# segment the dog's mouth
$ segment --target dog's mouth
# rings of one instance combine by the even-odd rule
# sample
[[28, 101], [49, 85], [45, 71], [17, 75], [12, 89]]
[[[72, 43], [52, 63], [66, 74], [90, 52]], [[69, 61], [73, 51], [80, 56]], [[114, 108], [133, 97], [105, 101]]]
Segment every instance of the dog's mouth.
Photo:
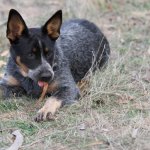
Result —
[[38, 85], [38, 86], [43, 87], [44, 87], [45, 82], [46, 83], [49, 84], [53, 81], [54, 75], [54, 73], [49, 71], [46, 71], [41, 73], [41, 71], [44, 70], [38, 67], [36, 69], [32, 70], [30, 69], [28, 73], [28, 77], [35, 81]]
[[38, 81], [38, 85], [42, 88], [49, 83], [42, 81]]

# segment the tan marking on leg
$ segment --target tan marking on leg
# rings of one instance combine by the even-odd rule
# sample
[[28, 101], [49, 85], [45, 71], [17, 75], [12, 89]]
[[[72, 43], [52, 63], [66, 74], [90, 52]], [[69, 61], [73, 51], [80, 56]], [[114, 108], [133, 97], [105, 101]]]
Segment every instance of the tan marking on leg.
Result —
[[8, 76], [4, 77], [4, 80], [6, 80], [8, 85], [14, 86], [18, 86], [20, 84], [18, 80], [12, 76], [10, 75], [6, 75]]
[[48, 53], [49, 49], [47, 47], [44, 49], [46, 53], [47, 51]]
[[50, 84], [49, 84], [47, 92], [51, 93], [57, 90], [58, 88], [58, 83], [55, 81], [54, 81]]
[[52, 115], [52, 117], [61, 106], [62, 105], [62, 101], [57, 99], [58, 98], [53, 97], [49, 97], [51, 98], [48, 98], [43, 107], [39, 110], [36, 118], [35, 119], [37, 122], [42, 121], [44, 121], [48, 119], [52, 119], [48, 116], [51, 115]]
[[35, 48], [33, 48], [32, 51], [35, 52], [38, 50]]
[[21, 74], [25, 77], [26, 77], [28, 72], [28, 68], [21, 62], [20, 57], [21, 56], [17, 56], [16, 59], [17, 64], [19, 65]]

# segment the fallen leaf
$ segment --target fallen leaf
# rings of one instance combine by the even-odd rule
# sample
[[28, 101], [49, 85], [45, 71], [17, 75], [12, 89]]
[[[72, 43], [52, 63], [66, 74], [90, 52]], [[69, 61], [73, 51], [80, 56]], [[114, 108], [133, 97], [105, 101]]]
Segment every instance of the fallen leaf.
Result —
[[14, 141], [14, 143], [6, 150], [18, 150], [21, 146], [23, 142], [23, 137], [19, 130], [16, 130], [13, 132], [12, 133]]

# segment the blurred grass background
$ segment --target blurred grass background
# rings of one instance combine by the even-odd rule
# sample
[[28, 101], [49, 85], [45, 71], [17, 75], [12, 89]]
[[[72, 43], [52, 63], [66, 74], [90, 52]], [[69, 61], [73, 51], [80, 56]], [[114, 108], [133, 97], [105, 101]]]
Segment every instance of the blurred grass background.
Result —
[[53, 13], [59, 9], [63, 9], [63, 19], [65, 20], [71, 18], [85, 18], [95, 23], [102, 30], [109, 40], [111, 48], [111, 57], [108, 67], [102, 72], [98, 72], [92, 77], [90, 85], [88, 89], [89, 93], [80, 99], [79, 103], [71, 106], [62, 108], [56, 115], [56, 120], [51, 122], [35, 123], [33, 120], [36, 111], [33, 106], [35, 101], [25, 97], [18, 99], [13, 98], [8, 101], [0, 100], [0, 150], [11, 145], [10, 132], [16, 129], [20, 129], [25, 138], [21, 149], [39, 150], [43, 149], [48, 150], [97, 150], [101, 149], [110, 150], [114, 149], [115, 150], [149, 150], [150, 146], [149, 142], [150, 138], [150, 68], [150, 31], [150, 0], [90, 0], [54, 0], [47, 0], [43, 1], [39, 0], [28, 0], [24, 1], [12, 0], [0, 0], [0, 60], [1, 74], [3, 74], [8, 54], [9, 44], [5, 36], [6, 29], [6, 25], [9, 9], [13, 8], [18, 10], [21, 14], [29, 27], [38, 27], [42, 25], [50, 18]]

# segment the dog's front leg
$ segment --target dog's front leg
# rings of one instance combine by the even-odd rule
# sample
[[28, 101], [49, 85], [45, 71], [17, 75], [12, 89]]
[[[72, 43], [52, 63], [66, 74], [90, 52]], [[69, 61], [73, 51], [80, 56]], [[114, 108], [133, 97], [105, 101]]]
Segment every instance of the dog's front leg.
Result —
[[55, 97], [51, 97], [47, 98], [47, 99], [44, 105], [38, 112], [37, 116], [35, 117], [35, 121], [39, 122], [41, 121], [52, 120], [54, 115], [58, 109], [62, 106], [62, 100], [59, 99]]
[[50, 120], [54, 119], [54, 115], [59, 108], [63, 105], [68, 104], [70, 104], [74, 102], [78, 99], [79, 95], [79, 91], [76, 85], [69, 87], [63, 87], [56, 91], [51, 97], [47, 98], [47, 99], [44, 105], [38, 112], [36, 118], [35, 116], [35, 121], [39, 122], [42, 121]]

